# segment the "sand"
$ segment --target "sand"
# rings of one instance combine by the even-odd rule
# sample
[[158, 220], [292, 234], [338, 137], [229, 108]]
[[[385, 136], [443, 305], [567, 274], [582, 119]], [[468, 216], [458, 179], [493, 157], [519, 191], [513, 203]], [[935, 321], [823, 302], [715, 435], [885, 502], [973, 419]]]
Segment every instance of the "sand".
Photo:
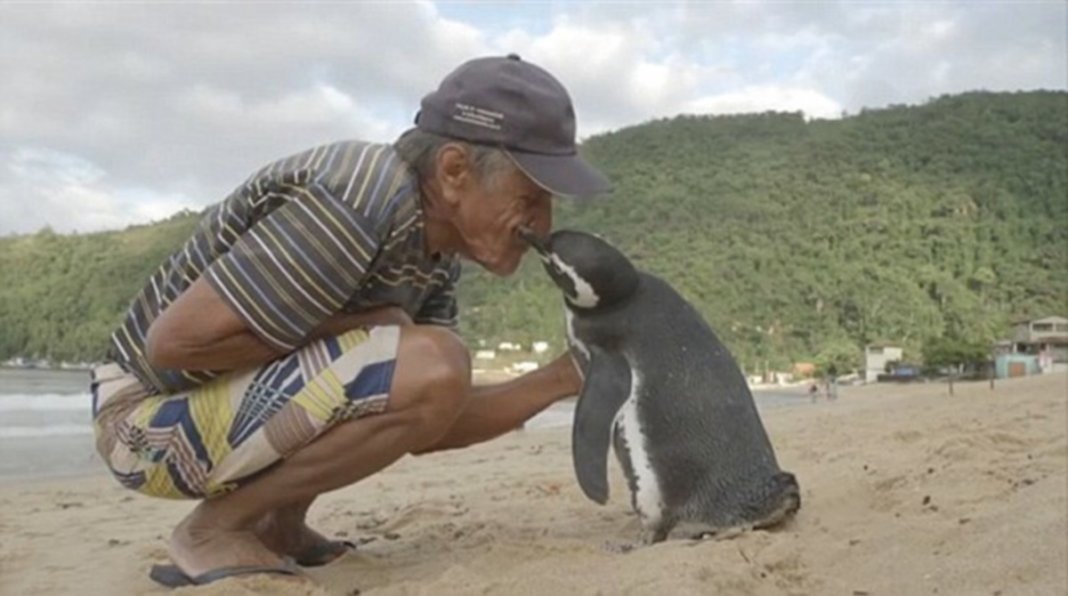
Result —
[[[634, 541], [638, 531], [620, 475], [613, 462], [611, 501], [602, 507], [584, 499], [572, 475], [567, 429], [526, 430], [468, 450], [405, 459], [366, 482], [323, 496], [312, 510], [311, 521], [325, 533], [363, 542], [358, 551], [295, 582], [264, 577], [227, 580], [213, 585], [174, 592], [221, 595], [262, 594], [466, 595], [471, 594], [649, 594], [842, 594], [846, 596], [936, 594], [1068, 594], [1068, 451], [1066, 413], [1068, 376], [1060, 374], [1000, 382], [993, 392], [985, 383], [959, 384], [951, 398], [941, 384], [842, 388], [838, 402], [766, 409], [763, 417], [783, 467], [796, 473], [803, 487], [803, 509], [787, 527], [697, 543], [674, 541], [619, 554], [609, 547]], [[148, 499], [123, 490], [105, 476], [0, 487], [0, 594], [164, 594], [146, 577], [148, 566], [164, 559], [164, 538], [191, 503]]]

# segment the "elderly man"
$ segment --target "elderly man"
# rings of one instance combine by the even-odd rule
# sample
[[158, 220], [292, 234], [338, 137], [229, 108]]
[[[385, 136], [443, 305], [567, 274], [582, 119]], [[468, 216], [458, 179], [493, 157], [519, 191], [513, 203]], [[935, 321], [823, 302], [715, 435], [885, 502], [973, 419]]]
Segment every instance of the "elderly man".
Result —
[[203, 583], [242, 573], [291, 571], [290, 560], [308, 566], [329, 563], [349, 545], [328, 540], [305, 524], [305, 514], [317, 495], [357, 482], [405, 456], [471, 445], [513, 430], [555, 401], [579, 392], [582, 380], [567, 353], [537, 371], [501, 385], [472, 386], [468, 351], [451, 329], [458, 317], [454, 293], [463, 257], [502, 277], [514, 273], [527, 247], [516, 233], [524, 225], [543, 235], [550, 230], [552, 195], [586, 196], [608, 190], [607, 180], [576, 155], [574, 111], [565, 88], [547, 72], [512, 55], [475, 59], [460, 66], [423, 100], [415, 126], [392, 145], [345, 142], [318, 147], [265, 166], [205, 216], [191, 238], [158, 269], [134, 300], [121, 327], [112, 336], [111, 361], [94, 372], [93, 407], [98, 451], [122, 485], [156, 497], [201, 499], [171, 534], [168, 553], [175, 565], [154, 567], [152, 577], [164, 584]]

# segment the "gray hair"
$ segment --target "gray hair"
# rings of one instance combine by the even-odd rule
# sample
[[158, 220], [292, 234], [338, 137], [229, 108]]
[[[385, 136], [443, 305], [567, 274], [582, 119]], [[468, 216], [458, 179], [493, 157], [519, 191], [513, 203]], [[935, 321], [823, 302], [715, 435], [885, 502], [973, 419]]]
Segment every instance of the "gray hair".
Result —
[[512, 171], [517, 167], [509, 156], [501, 149], [487, 145], [475, 144], [425, 131], [417, 128], [411, 128], [402, 134], [393, 145], [399, 155], [415, 172], [419, 179], [428, 179], [435, 174], [436, 160], [439, 149], [448, 143], [458, 144], [464, 148], [480, 181], [488, 186], [494, 186], [500, 177]]

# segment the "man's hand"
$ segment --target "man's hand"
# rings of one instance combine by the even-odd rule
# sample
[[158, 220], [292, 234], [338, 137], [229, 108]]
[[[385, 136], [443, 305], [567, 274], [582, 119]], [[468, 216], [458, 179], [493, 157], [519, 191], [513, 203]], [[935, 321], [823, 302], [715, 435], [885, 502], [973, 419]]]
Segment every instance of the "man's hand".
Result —
[[543, 369], [551, 373], [557, 387], [562, 394], [567, 397], [576, 395], [581, 391], [583, 384], [583, 378], [581, 373], [575, 360], [569, 351], [562, 354], [546, 365]]

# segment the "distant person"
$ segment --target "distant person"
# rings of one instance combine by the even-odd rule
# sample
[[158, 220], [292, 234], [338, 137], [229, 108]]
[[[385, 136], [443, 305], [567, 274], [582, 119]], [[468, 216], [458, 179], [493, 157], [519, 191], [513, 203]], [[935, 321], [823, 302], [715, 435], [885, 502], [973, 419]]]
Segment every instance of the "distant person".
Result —
[[837, 398], [837, 378], [838, 372], [835, 364], [831, 363], [828, 367], [826, 377], [826, 394], [829, 401], [835, 401]]
[[566, 90], [549, 72], [513, 56], [475, 59], [461, 65], [422, 101], [416, 124], [391, 145], [349, 141], [320, 146], [266, 165], [206, 214], [191, 237], [166, 259], [137, 296], [111, 339], [110, 362], [95, 370], [92, 388], [97, 449], [116, 478], [126, 487], [154, 497], [200, 499], [198, 506], [172, 531], [167, 550], [175, 565], [153, 568], [153, 578], [165, 584], [204, 583], [243, 572], [290, 572], [284, 556], [308, 566], [326, 564], [344, 553], [348, 544], [328, 540], [305, 524], [307, 510], [317, 496], [369, 477], [404, 456], [472, 445], [513, 430], [557, 400], [580, 392], [582, 379], [566, 353], [544, 367], [507, 383], [472, 388], [469, 351], [453, 331], [457, 321], [456, 285], [464, 258], [501, 277], [513, 274], [528, 246], [516, 233], [524, 225], [543, 235], [550, 231], [553, 195], [585, 196], [608, 191], [608, 181], [576, 155], [574, 110]]

